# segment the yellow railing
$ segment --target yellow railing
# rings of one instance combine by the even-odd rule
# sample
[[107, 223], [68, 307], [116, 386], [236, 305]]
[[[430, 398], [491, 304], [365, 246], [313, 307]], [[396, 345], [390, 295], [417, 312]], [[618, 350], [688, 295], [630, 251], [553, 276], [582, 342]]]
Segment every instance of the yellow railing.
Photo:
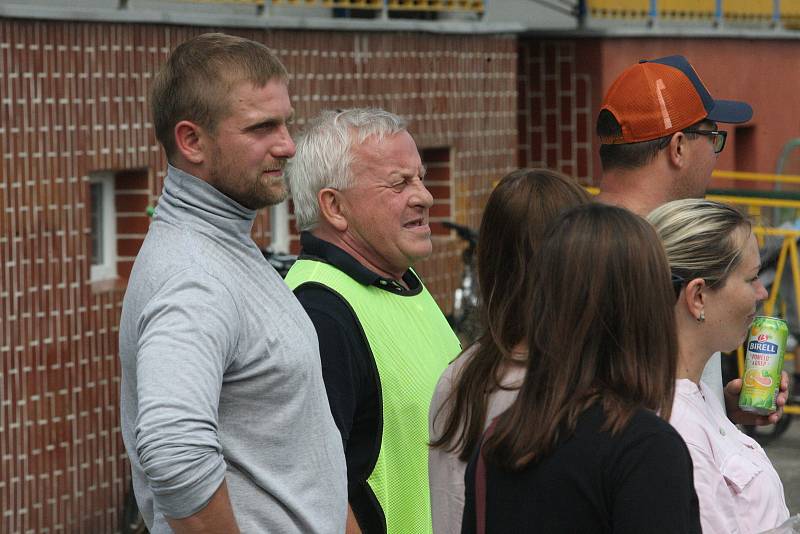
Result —
[[[763, 309], [765, 315], [772, 316], [776, 314], [776, 307], [787, 260], [790, 264], [793, 290], [795, 295], [796, 311], [800, 325], [800, 259], [798, 253], [797, 241], [800, 236], [800, 231], [796, 230], [762, 226], [765, 219], [763, 208], [779, 208], [793, 211], [797, 215], [800, 211], [800, 201], [795, 200], [771, 198], [762, 198], [728, 195], [707, 195], [707, 198], [721, 202], [746, 208], [748, 214], [758, 225], [753, 228], [753, 232], [757, 237], [760, 245], [763, 246], [767, 237], [778, 237], [782, 240], [776, 268], [776, 273]], [[800, 175], [781, 175], [727, 171], [714, 171], [713, 178], [737, 181], [758, 182], [796, 186], [800, 185]], [[737, 351], [737, 360], [739, 375], [744, 373], [744, 349], [740, 346]], [[791, 414], [800, 414], [800, 405], [785, 406], [785, 412]], [[786, 361], [794, 361], [797, 356], [793, 353], [787, 353], [785, 357]], [[785, 312], [777, 315], [785, 316]]]
[[658, 14], [659, 18], [672, 19], [712, 19], [716, 13], [716, 2], [713, 0], [660, 0], [657, 4]]
[[[764, 304], [763, 311], [766, 316], [774, 316], [777, 301], [786, 264], [788, 258], [791, 268], [792, 283], [795, 295], [796, 311], [800, 324], [800, 260], [798, 254], [797, 240], [800, 236], [800, 231], [789, 229], [769, 228], [757, 226], [753, 228], [753, 233], [763, 241], [768, 236], [782, 237], [782, 242], [777, 264], [775, 277], [772, 283], [767, 300]], [[741, 345], [737, 350], [737, 360], [739, 375], [742, 376], [744, 369], [744, 350]], [[784, 407], [785, 413], [800, 414], [800, 406], [793, 405]], [[786, 352], [785, 361], [794, 361], [797, 356], [793, 353]]]
[[[772, 315], [774, 312], [778, 294], [788, 256], [790, 260], [792, 280], [795, 294], [796, 302], [800, 303], [800, 261], [798, 261], [798, 256], [797, 239], [800, 238], [800, 231], [796, 230], [759, 227], [753, 227], [753, 233], [761, 237], [772, 236], [777, 236], [782, 238], [782, 244], [779, 254], [775, 277], [772, 286], [771, 291], [767, 300], [764, 304], [764, 311], [766, 315]], [[798, 321], [800, 324], [800, 306], [797, 310], [798, 316]]]
[[759, 22], [766, 23], [781, 21], [786, 28], [797, 29], [800, 22], [800, 0], [781, 0], [778, 4], [772, 0], [723, 0], [718, 6], [716, 0], [657, 0], [653, 3], [649, 0], [587, 0], [587, 10], [590, 16], [598, 18], [618, 18], [622, 19], [639, 18], [654, 18], [672, 20], [685, 20], [689, 19], [704, 20], [714, 19], [732, 23], [742, 22], [747, 23]]
[[385, 8], [389, 10], [408, 11], [463, 12], [471, 12], [482, 13], [484, 9], [484, 0], [179, 0], [184, 2], [199, 3], [252, 5], [260, 7], [274, 6], [281, 7], [326, 8], [361, 9], [381, 10]]
[[650, 10], [649, 2], [645, 0], [620, 0], [616, 1], [606, 0], [588, 0], [587, 5], [587, 9], [590, 16], [597, 18], [645, 18], [649, 16]]
[[[777, 209], [792, 210], [796, 214], [800, 213], [800, 201], [776, 199], [770, 198], [759, 198], [728, 195], [720, 195], [710, 194], [705, 197], [718, 202], [733, 205], [740, 206], [745, 209], [748, 216], [758, 225], [765, 225], [769, 223], [769, 218], [764, 212], [765, 209]], [[759, 243], [763, 246], [763, 239], [759, 238]]]
[[251, 5], [260, 7], [264, 7], [264, 0], [176, 0], [178, 1], [188, 3], [220, 4], [243, 5]]
[[[739, 182], [758, 183], [769, 183], [774, 185], [770, 190], [754, 190], [751, 196], [741, 196], [747, 194], [747, 190], [735, 185], [736, 194], [708, 195], [710, 199], [744, 207], [749, 215], [757, 225], [768, 226], [778, 226], [787, 219], [793, 221], [800, 217], [800, 200], [793, 200], [800, 195], [800, 175], [779, 175], [763, 173], [757, 173], [726, 171], [714, 171], [712, 176], [717, 179]], [[785, 195], [790, 198], [777, 198]]]
[[740, 181], [749, 181], [792, 184], [800, 185], [800, 175], [790, 175], [748, 172], [714, 170], [712, 173], [712, 178], [726, 179]]
[[774, 10], [774, 0], [724, 0], [722, 3], [722, 14], [725, 19], [731, 21], [769, 21], [772, 19]]
[[792, 29], [798, 29], [798, 24], [800, 24], [800, 0], [781, 0], [780, 5], [780, 17], [783, 23], [784, 27]]

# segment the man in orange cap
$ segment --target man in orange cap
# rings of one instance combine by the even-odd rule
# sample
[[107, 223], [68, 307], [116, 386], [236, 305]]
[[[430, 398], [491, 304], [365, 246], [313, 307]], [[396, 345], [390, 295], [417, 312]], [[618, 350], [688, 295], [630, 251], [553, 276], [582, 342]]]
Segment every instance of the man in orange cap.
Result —
[[[677, 199], [703, 197], [719, 154], [725, 147], [727, 132], [718, 128], [718, 123], [742, 123], [751, 119], [753, 112], [750, 105], [741, 101], [717, 100], [712, 97], [685, 56], [675, 55], [652, 60], [643, 60], [627, 69], [613, 82], [604, 99], [597, 121], [596, 130], [601, 142], [600, 157], [603, 170], [598, 201], [621, 206], [643, 216], [663, 204]], [[725, 404], [730, 418], [739, 424], [768, 424], [778, 421], [787, 396], [788, 376], [783, 376], [778, 403], [781, 409], [768, 417], [742, 412], [738, 407], [738, 396], [742, 385], [740, 379], [732, 380], [723, 390], [719, 353], [710, 359], [702, 378]]]
[[661, 204], [681, 198], [703, 197], [719, 153], [724, 149], [727, 132], [717, 129], [717, 123], [743, 123], [752, 118], [752, 108], [744, 102], [713, 99], [692, 67], [683, 56], [670, 56], [654, 60], [643, 60], [623, 72], [610, 87], [603, 102], [597, 123], [597, 133], [601, 140], [600, 155], [603, 171], [599, 201], [624, 206], [641, 215], [645, 215]]

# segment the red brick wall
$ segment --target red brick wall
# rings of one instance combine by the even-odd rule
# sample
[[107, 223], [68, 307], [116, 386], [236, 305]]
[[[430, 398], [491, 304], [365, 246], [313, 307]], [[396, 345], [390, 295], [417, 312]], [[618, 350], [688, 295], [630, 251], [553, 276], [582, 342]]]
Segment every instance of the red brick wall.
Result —
[[[797, 89], [800, 84], [800, 41], [792, 39], [680, 39], [661, 38], [657, 39], [620, 39], [603, 41], [602, 59], [604, 74], [598, 90], [605, 91], [615, 78], [625, 67], [641, 58], [653, 58], [680, 53], [688, 58], [714, 98], [743, 100], [751, 104], [754, 110], [753, 118], [738, 140], [735, 125], [720, 125], [729, 132], [725, 149], [720, 155], [716, 168], [722, 170], [773, 173], [782, 147], [787, 140], [800, 136], [800, 127], [795, 110], [800, 109], [800, 93]], [[719, 181], [711, 186], [721, 187], [741, 185]], [[748, 184], [756, 188], [760, 184]]]
[[[584, 183], [598, 183], [601, 172], [593, 126], [605, 92], [621, 71], [643, 58], [656, 58], [680, 53], [689, 59], [715, 98], [744, 100], [754, 107], [754, 119], [738, 130], [734, 125], [720, 125], [729, 132], [726, 148], [719, 157], [716, 169], [770, 173], [775, 171], [776, 161], [785, 142], [800, 135], [800, 127], [792, 111], [800, 106], [800, 94], [796, 89], [800, 81], [800, 42], [795, 40], [739, 39], [697, 39], [660, 37], [654, 38], [521, 39], [519, 43], [519, 109], [518, 126], [520, 134], [519, 161], [521, 166], [544, 166], [557, 169], [577, 177]], [[724, 187], [742, 185], [717, 181], [712, 186]]]
[[543, 40], [527, 39], [519, 42], [518, 119], [519, 143], [519, 165], [523, 167], [543, 167], [558, 170], [568, 175], [576, 177], [584, 183], [591, 183], [594, 174], [593, 161], [591, 157], [595, 114], [592, 104], [593, 89], [597, 82], [591, 70], [591, 49], [586, 48], [580, 40]]
[[[117, 171], [120, 270], [124, 277], [147, 226], [140, 209], [158, 196], [166, 163], [153, 135], [145, 96], [152, 74], [173, 46], [202, 30], [171, 26], [49, 22], [2, 19], [0, 23], [0, 198], [0, 400], [0, 532], [12, 534], [32, 531], [113, 532], [117, 527], [127, 469], [119, 432], [117, 334], [124, 278], [113, 284], [89, 284], [88, 173], [101, 170]], [[451, 148], [449, 172], [453, 185], [448, 209], [456, 221], [476, 225], [492, 182], [516, 166], [516, 40], [509, 37], [337, 33], [302, 31], [246, 31], [237, 33], [265, 42], [276, 49], [293, 75], [291, 90], [300, 123], [323, 107], [380, 106], [407, 116], [419, 148]], [[459, 262], [460, 245], [448, 237], [436, 237], [434, 256], [418, 267], [445, 308], [456, 277], [451, 268]], [[264, 214], [256, 224], [255, 237], [262, 246], [269, 241], [268, 217]]]

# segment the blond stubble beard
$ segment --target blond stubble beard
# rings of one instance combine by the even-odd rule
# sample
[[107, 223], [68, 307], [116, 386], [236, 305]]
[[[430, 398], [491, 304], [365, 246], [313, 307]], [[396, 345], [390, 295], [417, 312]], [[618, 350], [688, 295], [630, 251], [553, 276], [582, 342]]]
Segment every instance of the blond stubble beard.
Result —
[[[258, 210], [283, 202], [288, 196], [288, 186], [282, 173], [281, 178], [266, 178], [263, 172], [256, 178], [236, 176], [228, 166], [215, 165], [210, 169], [208, 182], [218, 190], [241, 205], [253, 210]], [[224, 161], [218, 148], [212, 153], [213, 161], [217, 162]], [[279, 179], [281, 188], [279, 193], [275, 194], [273, 187]], [[280, 168], [283, 173], [286, 161], [279, 161]]]

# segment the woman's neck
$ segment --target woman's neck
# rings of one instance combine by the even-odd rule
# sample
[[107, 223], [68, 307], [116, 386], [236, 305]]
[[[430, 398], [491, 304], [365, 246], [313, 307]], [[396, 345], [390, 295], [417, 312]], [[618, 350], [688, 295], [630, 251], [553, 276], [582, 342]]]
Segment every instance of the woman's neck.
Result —
[[[688, 379], [697, 384], [698, 384], [702, 375], [706, 363], [700, 364], [697, 361], [690, 358], [684, 358], [684, 354], [679, 354], [678, 366], [676, 374], [676, 378], [681, 379]], [[703, 360], [707, 362], [710, 357], [710, 355]]]
[[517, 361], [526, 361], [528, 353], [528, 347], [526, 341], [520, 341], [515, 345], [511, 348], [510, 355], [512, 360]]
[[681, 379], [681, 378], [688, 379], [697, 384], [700, 380], [705, 366], [713, 353], [703, 342], [701, 336], [696, 333], [686, 335], [682, 335], [679, 328], [678, 363], [676, 373], [676, 378]]

